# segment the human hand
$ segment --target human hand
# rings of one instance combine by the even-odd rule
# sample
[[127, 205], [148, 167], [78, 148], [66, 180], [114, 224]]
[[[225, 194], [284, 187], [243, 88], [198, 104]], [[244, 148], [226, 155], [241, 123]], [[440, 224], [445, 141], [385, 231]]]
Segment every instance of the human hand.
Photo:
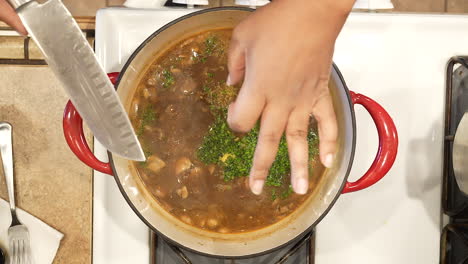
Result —
[[19, 17], [15, 11], [6, 0], [0, 0], [0, 21], [2, 21], [8, 24], [9, 25], [19, 33], [22, 35], [27, 35], [27, 31], [23, 25]]
[[295, 193], [304, 194], [308, 191], [308, 165], [309, 161], [307, 137], [310, 115], [317, 119], [320, 142], [320, 160], [327, 167], [331, 167], [336, 149], [337, 131], [336, 119], [328, 86], [335, 41], [354, 3], [354, 0], [277, 0], [258, 10], [235, 28], [231, 42], [228, 61], [229, 75], [227, 83], [233, 85], [244, 80], [243, 85], [234, 103], [230, 105], [228, 113], [228, 123], [233, 130], [241, 132], [249, 132], [260, 118], [260, 132], [250, 174], [250, 187], [253, 193], [260, 194], [271, 166], [276, 156], [278, 145], [282, 135], [286, 134], [291, 165], [291, 183]]

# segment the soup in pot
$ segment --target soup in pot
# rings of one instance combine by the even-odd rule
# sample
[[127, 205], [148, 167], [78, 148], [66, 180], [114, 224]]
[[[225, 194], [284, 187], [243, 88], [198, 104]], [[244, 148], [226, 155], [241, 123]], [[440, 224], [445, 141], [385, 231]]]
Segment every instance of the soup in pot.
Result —
[[[139, 175], [147, 188], [162, 207], [183, 222], [202, 229], [222, 233], [238, 233], [256, 230], [278, 222], [299, 207], [310, 194], [300, 195], [293, 193], [290, 183], [290, 167], [286, 141], [282, 138], [276, 159], [272, 167], [261, 195], [255, 195], [249, 190], [248, 177], [259, 129], [258, 125], [250, 132], [244, 135], [233, 133], [226, 124], [226, 108], [235, 98], [240, 86], [228, 86], [225, 81], [228, 73], [227, 66], [227, 53], [232, 29], [217, 29], [192, 36], [175, 45], [153, 61], [140, 82], [132, 102], [130, 117], [146, 155], [148, 161], [135, 164]], [[311, 119], [311, 128], [308, 136], [310, 159], [310, 190], [314, 185], [324, 169], [318, 160], [318, 140], [315, 123]]]

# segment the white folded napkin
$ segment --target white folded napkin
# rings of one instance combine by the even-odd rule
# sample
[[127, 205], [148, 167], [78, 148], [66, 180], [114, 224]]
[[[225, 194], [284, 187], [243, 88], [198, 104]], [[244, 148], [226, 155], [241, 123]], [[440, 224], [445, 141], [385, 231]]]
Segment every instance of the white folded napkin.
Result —
[[[63, 234], [49, 226], [37, 218], [18, 208], [17, 209], [18, 220], [28, 227], [30, 235], [31, 250], [33, 255], [34, 264], [50, 264], [53, 262], [61, 240], [63, 238]], [[11, 216], [8, 202], [0, 198], [0, 247], [8, 252], [8, 229], [11, 223]]]

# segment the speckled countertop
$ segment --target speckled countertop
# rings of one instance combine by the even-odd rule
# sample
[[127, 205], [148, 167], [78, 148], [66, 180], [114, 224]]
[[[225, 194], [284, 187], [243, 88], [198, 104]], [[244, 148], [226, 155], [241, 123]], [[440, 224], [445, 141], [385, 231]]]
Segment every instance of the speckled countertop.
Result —
[[[50, 70], [45, 66], [0, 66], [0, 120], [11, 122], [14, 132], [13, 136], [17, 201], [17, 205], [63, 233], [64, 237], [57, 254], [54, 263], [91, 263], [92, 219], [92, 170], [81, 163], [68, 148], [64, 139], [61, 124], [63, 110], [67, 97]], [[7, 198], [3, 174], [0, 178], [0, 197]]]
[[[0, 63], [0, 87], [0, 120], [10, 122], [13, 126], [14, 132], [13, 136], [16, 184], [17, 205], [64, 234], [57, 254], [54, 263], [80, 264], [91, 263], [92, 249], [92, 170], [83, 164], [75, 157], [66, 144], [62, 130], [62, 116], [64, 107], [68, 99], [63, 89], [47, 66], [35, 65], [25, 65], [23, 55], [25, 39], [21, 37], [0, 37]], [[29, 44], [30, 51], [26, 56], [39, 62], [42, 56], [33, 43]], [[5, 199], [7, 195], [4, 177], [0, 171], [0, 197]], [[8, 59], [16, 59], [9, 63]], [[13, 65], [15, 63], [24, 65]], [[89, 139], [91, 134], [87, 133]]]

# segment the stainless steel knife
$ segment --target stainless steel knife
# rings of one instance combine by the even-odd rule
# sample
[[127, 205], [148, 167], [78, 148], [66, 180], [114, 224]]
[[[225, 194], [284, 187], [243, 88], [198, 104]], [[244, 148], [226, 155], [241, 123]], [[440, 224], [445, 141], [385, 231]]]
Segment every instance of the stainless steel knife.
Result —
[[468, 112], [466, 112], [458, 125], [454, 139], [453, 145], [452, 160], [455, 177], [458, 185], [461, 191], [468, 195]]
[[130, 160], [145, 161], [145, 156], [134, 130], [113, 86], [94, 55], [93, 51], [73, 17], [60, 0], [48, 0], [43, 3], [27, 0], [8, 0], [15, 9], [29, 33], [42, 51], [49, 66], [61, 82], [81, 116], [100, 143], [112, 152]]

